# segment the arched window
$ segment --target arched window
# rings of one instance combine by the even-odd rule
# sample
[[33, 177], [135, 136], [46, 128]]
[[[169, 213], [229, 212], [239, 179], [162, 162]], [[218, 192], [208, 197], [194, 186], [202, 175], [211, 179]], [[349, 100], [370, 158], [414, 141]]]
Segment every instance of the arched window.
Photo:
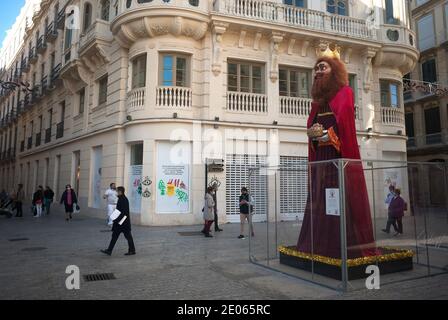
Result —
[[335, 14], [347, 16], [348, 14], [348, 7], [347, 0], [327, 0], [327, 12]]
[[91, 26], [92, 22], [92, 6], [90, 3], [86, 2], [84, 8], [84, 15], [83, 20], [84, 18], [83, 31], [85, 32]]
[[110, 17], [110, 0], [102, 0], [101, 3], [101, 19], [107, 21], [109, 21]]

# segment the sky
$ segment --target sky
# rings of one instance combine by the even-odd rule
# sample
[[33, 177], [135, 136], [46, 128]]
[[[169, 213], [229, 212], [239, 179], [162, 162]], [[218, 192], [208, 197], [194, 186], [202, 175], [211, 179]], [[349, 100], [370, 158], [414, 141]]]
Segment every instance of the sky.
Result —
[[25, 0], [0, 0], [0, 48], [6, 35], [6, 31], [11, 28], [20, 12], [20, 10], [23, 6], [25, 4]]

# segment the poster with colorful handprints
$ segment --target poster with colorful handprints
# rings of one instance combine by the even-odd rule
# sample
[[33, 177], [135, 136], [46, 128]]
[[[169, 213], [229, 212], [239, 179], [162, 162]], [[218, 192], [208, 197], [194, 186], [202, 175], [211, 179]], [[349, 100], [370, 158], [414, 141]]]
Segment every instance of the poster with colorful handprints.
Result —
[[130, 192], [128, 194], [129, 201], [130, 207], [130, 211], [134, 213], [140, 213], [141, 209], [142, 189], [142, 173], [143, 165], [134, 165], [130, 166], [129, 177], [129, 188]]
[[190, 212], [190, 177], [191, 153], [190, 144], [185, 144], [182, 157], [182, 161], [177, 161], [180, 159], [173, 159], [172, 149], [174, 144], [166, 142], [160, 142], [158, 148], [158, 154], [157, 177], [155, 182], [156, 192], [156, 213], [186, 213]]

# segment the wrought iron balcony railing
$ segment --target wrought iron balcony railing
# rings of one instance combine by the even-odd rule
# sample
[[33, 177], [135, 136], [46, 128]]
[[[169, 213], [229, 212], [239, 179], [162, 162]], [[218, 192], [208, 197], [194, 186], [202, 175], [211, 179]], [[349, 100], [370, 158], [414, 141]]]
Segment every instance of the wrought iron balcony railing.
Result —
[[45, 131], [45, 143], [49, 143], [51, 140], [51, 126], [49, 129], [48, 127]]
[[41, 35], [43, 36], [40, 36], [37, 42], [37, 53], [42, 54], [46, 51], [47, 47], [45, 39], [45, 35]]
[[63, 137], [64, 131], [64, 122], [61, 122], [57, 124], [56, 131], [56, 139], [59, 139]]
[[35, 146], [37, 147], [41, 145], [41, 132], [40, 132], [36, 134], [35, 142]]
[[45, 38], [47, 42], [52, 43], [56, 40], [58, 35], [58, 31], [56, 27], [55, 26], [55, 22], [51, 22], [46, 28], [46, 36]]

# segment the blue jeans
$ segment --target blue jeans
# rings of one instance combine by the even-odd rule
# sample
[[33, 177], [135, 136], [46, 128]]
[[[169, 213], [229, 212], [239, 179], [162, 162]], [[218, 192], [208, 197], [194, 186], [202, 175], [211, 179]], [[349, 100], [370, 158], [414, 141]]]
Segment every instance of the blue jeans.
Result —
[[51, 199], [46, 199], [45, 197], [44, 201], [44, 205], [46, 214], [49, 215], [50, 213], [50, 208], [52, 201]]

